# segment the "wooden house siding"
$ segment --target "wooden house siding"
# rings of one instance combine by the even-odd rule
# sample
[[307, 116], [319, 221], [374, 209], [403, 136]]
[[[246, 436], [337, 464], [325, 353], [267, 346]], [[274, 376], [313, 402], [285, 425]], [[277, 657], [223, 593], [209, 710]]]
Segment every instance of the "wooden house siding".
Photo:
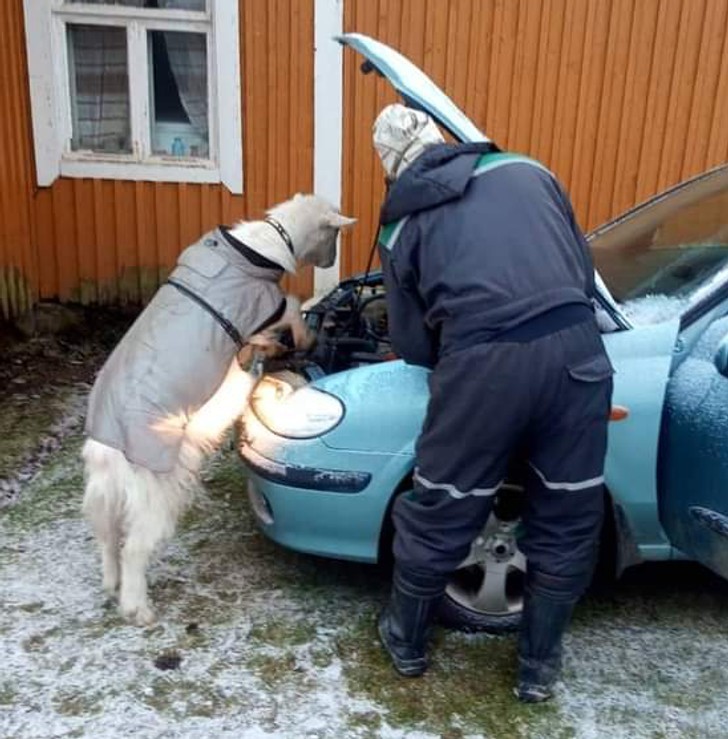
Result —
[[4, 39], [0, 47], [0, 148], [0, 318], [16, 315], [28, 309], [37, 294], [37, 284], [33, 281], [37, 271], [37, 259], [34, 244], [32, 195], [34, 190], [34, 176], [27, 73], [25, 61], [22, 5], [19, 0], [0, 3], [0, 38]]
[[[728, 159], [728, 0], [330, 0], [343, 3], [344, 29], [372, 35], [399, 49], [425, 70], [499, 145], [537, 157], [555, 171], [571, 193], [581, 224], [588, 229], [673, 183]], [[49, 188], [36, 187], [22, 0], [0, 2], [0, 147], [0, 317], [19, 315], [36, 299], [54, 298], [85, 303], [137, 302], [146, 300], [171, 268], [180, 250], [213, 225], [259, 216], [267, 206], [313, 186], [315, 0], [239, 0], [242, 92], [244, 195], [234, 196], [223, 185], [187, 184], [60, 178]], [[382, 173], [371, 146], [371, 125], [381, 107], [396, 98], [385, 81], [359, 73], [360, 58], [348, 49], [343, 56], [343, 101], [342, 211], [359, 218], [359, 225], [345, 237], [341, 260], [341, 277], [365, 268], [383, 193]], [[311, 269], [286, 285], [303, 297], [314, 290]]]
[[[427, 73], [501, 147], [533, 155], [552, 169], [570, 191], [582, 227], [589, 229], [676, 182], [728, 160], [728, 0], [346, 0], [344, 29], [371, 35], [400, 50]], [[383, 192], [383, 174], [371, 146], [371, 126], [381, 106], [396, 99], [388, 84], [374, 75], [361, 75], [357, 55], [346, 51], [344, 69], [344, 153], [343, 210], [359, 217], [360, 223], [347, 239], [342, 256], [343, 274], [365, 269]]]

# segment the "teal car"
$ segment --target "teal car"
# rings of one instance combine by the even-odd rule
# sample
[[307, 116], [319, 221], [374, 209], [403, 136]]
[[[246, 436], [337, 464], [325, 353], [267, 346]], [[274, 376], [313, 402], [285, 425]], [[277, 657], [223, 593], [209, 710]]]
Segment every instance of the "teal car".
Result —
[[[683, 183], [641, 205], [588, 235], [597, 271], [598, 295], [594, 303], [606, 347], [616, 370], [605, 477], [608, 512], [602, 538], [600, 570], [616, 577], [627, 567], [649, 560], [695, 559], [728, 578], [728, 164]], [[389, 514], [395, 497], [411, 488], [415, 444], [428, 402], [427, 371], [395, 359], [388, 341], [385, 294], [380, 273], [372, 272], [343, 281], [333, 292], [307, 306], [307, 322], [319, 337], [315, 351], [274, 364], [258, 385], [240, 425], [239, 450], [246, 465], [249, 498], [262, 531], [281, 545], [316, 555], [375, 563], [388, 557], [393, 532]], [[450, 582], [441, 615], [443, 622], [464, 629], [502, 631], [517, 627], [522, 609], [523, 576], [528, 563], [518, 547], [522, 493], [517, 466], [497, 496], [494, 512]], [[394, 50], [364, 35], [348, 34], [339, 41], [364, 56], [363, 71], [374, 71], [388, 78], [407, 104], [427, 111], [459, 141], [478, 140], [484, 135], [422, 72]]]

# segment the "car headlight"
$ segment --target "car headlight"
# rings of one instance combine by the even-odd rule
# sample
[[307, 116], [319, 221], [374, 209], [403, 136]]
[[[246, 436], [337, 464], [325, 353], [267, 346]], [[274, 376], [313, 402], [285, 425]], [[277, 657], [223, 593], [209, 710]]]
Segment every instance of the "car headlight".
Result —
[[290, 382], [275, 376], [267, 376], [261, 380], [254, 391], [250, 401], [250, 407], [259, 421], [271, 431], [280, 436], [300, 439], [317, 437], [331, 430], [340, 422], [344, 415], [344, 404], [333, 395], [309, 386], [295, 387], [295, 382]]

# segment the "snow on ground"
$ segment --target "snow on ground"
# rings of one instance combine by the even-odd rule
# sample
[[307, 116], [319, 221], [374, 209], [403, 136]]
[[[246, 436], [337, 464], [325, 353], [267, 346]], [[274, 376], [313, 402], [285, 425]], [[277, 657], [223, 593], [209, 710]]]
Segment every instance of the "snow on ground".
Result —
[[[18, 502], [0, 515], [0, 738], [37, 739], [48, 737], [200, 737], [262, 737], [511, 738], [728, 737], [728, 709], [724, 699], [728, 685], [728, 588], [720, 581], [684, 564], [634, 571], [613, 594], [591, 597], [581, 606], [568, 640], [564, 682], [558, 700], [546, 707], [521, 707], [510, 695], [515, 666], [515, 639], [438, 633], [431, 672], [419, 681], [395, 677], [374, 638], [373, 620], [388, 591], [387, 579], [372, 568], [311, 558], [285, 551], [265, 539], [251, 524], [238, 463], [229, 449], [216, 457], [205, 472], [211, 497], [187, 519], [180, 532], [152, 568], [152, 596], [160, 616], [158, 625], [142, 630], [125, 624], [102, 596], [95, 546], [79, 514], [82, 481], [78, 453], [81, 441], [76, 430], [25, 486]], [[159, 661], [181, 659], [178, 669], [160, 670]]]
[[[2, 524], [0, 635], [4, 652], [0, 690], [0, 733], [1, 737], [91, 736], [188, 737], [340, 736], [348, 717], [377, 710], [366, 701], [348, 696], [342, 678], [342, 663], [330, 646], [336, 630], [307, 617], [299, 602], [289, 599], [278, 582], [251, 592], [255, 562], [237, 562], [219, 579], [210, 579], [192, 562], [193, 550], [215, 532], [198, 530], [170, 545], [154, 574], [156, 600], [165, 602], [159, 625], [145, 631], [124, 624], [100, 595], [97, 560], [89, 533], [77, 514], [81, 484], [77, 439], [68, 455], [35, 484], [30, 496], [37, 495], [38, 511], [29, 499], [25, 510], [12, 510]], [[162, 672], [153, 665], [159, 654], [178, 652], [182, 658], [180, 670]], [[301, 630], [303, 638], [284, 639], [283, 648], [267, 637], [266, 630], [282, 626], [283, 630]], [[280, 662], [291, 675], [271, 691], [267, 666]], [[164, 598], [164, 589], [174, 591], [174, 597]], [[301, 689], [307, 694], [304, 704], [298, 699]]]

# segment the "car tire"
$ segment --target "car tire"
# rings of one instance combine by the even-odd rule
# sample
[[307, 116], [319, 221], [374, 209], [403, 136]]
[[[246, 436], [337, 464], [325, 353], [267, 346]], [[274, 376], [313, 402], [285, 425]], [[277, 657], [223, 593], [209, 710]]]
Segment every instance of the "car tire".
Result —
[[[483, 531], [473, 544], [469, 555], [456, 572], [448, 585], [438, 613], [438, 622], [449, 629], [472, 633], [479, 632], [501, 634], [518, 631], [522, 618], [523, 596], [525, 584], [526, 559], [518, 547], [518, 539], [521, 533], [520, 516], [523, 506], [524, 489], [519, 482], [505, 483], [496, 498], [491, 515]], [[609, 582], [614, 578], [617, 545], [614, 532], [615, 528], [610, 495], [605, 491], [607, 514], [601, 536], [601, 550], [597, 573], [609, 573]], [[380, 543], [380, 562], [391, 561], [391, 543], [394, 530], [391, 520], [391, 508], [396, 496], [411, 489], [411, 478], [402, 482], [388, 509]], [[480, 608], [477, 595], [483, 590], [483, 581], [487, 576], [489, 565], [499, 576], [496, 588], [492, 588], [491, 595], [495, 595], [496, 607]]]
[[[524, 491], [519, 479], [503, 485], [494, 502], [493, 511], [483, 531], [473, 544], [469, 557], [464, 561], [448, 585], [438, 613], [438, 622], [446, 628], [466, 632], [486, 632], [496, 634], [512, 632], [519, 628], [522, 616], [522, 606], [526, 559], [517, 548]], [[483, 572], [488, 568], [481, 565], [488, 559], [493, 559], [517, 571], [505, 582], [508, 607], [496, 612], [478, 609], [468, 597], [467, 578], [483, 578]], [[406, 477], [400, 484], [391, 499], [383, 523], [379, 545], [379, 563], [388, 569], [393, 565], [392, 542], [395, 533], [392, 518], [392, 509], [396, 498], [412, 489], [412, 477]], [[468, 563], [474, 555], [484, 561]], [[480, 552], [474, 551], [480, 546]]]
[[517, 631], [520, 627], [522, 616], [522, 611], [510, 615], [493, 616], [481, 613], [463, 606], [446, 594], [441, 604], [438, 616], [438, 622], [446, 628], [468, 633], [475, 633], [484, 632], [494, 634], [503, 634]]

